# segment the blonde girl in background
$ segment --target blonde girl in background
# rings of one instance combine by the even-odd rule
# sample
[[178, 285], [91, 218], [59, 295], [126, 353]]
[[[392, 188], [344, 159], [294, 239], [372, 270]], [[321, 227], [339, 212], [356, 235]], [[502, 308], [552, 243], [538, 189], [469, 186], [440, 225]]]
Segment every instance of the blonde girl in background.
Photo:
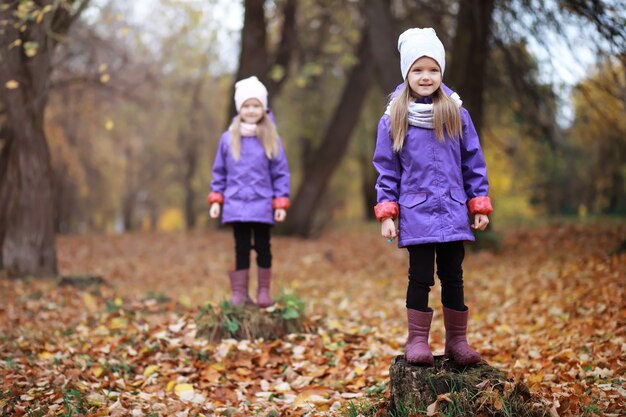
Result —
[[265, 307], [271, 306], [270, 287], [272, 275], [272, 256], [270, 240], [271, 227], [277, 222], [284, 222], [290, 203], [290, 174], [287, 159], [271, 113], [268, 108], [268, 91], [257, 77], [253, 76], [236, 82], [234, 99], [238, 113], [228, 130], [221, 135], [213, 167], [211, 191], [208, 197], [211, 218], [218, 218], [222, 213], [222, 223], [232, 225], [235, 244], [235, 270], [229, 273], [232, 294], [231, 303], [236, 306], [255, 305], [248, 292], [251, 249], [255, 249], [258, 274], [258, 288], [256, 306]]

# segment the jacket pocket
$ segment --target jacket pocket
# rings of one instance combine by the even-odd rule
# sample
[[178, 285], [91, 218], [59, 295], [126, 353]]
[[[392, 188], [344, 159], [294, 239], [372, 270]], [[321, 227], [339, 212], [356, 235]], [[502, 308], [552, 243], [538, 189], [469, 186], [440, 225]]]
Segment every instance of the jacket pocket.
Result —
[[410, 208], [414, 207], [426, 201], [427, 197], [427, 193], [421, 192], [423, 193], [410, 193], [401, 195], [398, 201], [400, 205], [405, 207]]
[[453, 200], [461, 204], [466, 204], [467, 200], [467, 196], [464, 190], [460, 188], [451, 188], [450, 191], [450, 195], [452, 199]]
[[224, 196], [227, 197], [231, 197], [235, 196], [240, 190], [240, 187], [230, 186], [231, 187], [227, 187], [224, 193]]
[[257, 196], [263, 198], [271, 198], [275, 195], [271, 187], [267, 187], [267, 186], [264, 187], [259, 184], [255, 184], [254, 191]]

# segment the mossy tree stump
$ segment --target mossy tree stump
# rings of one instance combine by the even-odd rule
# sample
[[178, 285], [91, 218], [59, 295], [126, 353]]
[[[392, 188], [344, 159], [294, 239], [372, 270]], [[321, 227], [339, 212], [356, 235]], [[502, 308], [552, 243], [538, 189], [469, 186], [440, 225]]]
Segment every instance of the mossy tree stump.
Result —
[[277, 299], [275, 304], [268, 308], [259, 308], [254, 306], [240, 307], [235, 307], [225, 300], [216, 307], [210, 305], [203, 307], [196, 318], [197, 330], [197, 337], [205, 338], [211, 342], [216, 342], [230, 338], [238, 340], [246, 339], [251, 340], [261, 338], [268, 340], [280, 338], [291, 333], [309, 333], [315, 330], [315, 324], [306, 320], [304, 313], [304, 303], [296, 297], [291, 295], [282, 295]]
[[395, 357], [390, 367], [390, 394], [388, 410], [391, 415], [397, 416], [425, 414], [430, 405], [430, 412], [435, 407], [448, 416], [465, 416], [469, 415], [538, 417], [546, 414], [545, 407], [537, 407], [527, 386], [522, 383], [517, 383], [505, 377], [503, 373], [484, 362], [472, 366], [464, 367], [442, 356], [435, 356], [435, 366], [421, 366], [407, 363], [403, 355]]

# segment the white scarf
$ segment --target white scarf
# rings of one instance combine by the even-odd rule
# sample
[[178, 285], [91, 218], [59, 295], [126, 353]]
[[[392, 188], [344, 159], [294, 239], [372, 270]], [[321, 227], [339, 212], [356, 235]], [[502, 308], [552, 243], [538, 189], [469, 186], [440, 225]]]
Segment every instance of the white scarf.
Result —
[[[430, 129], [434, 129], [433, 116], [433, 103], [418, 103], [414, 101], [410, 101], [408, 109], [408, 124], [417, 127]], [[453, 99], [459, 108], [462, 106], [462, 101], [457, 93], [455, 92], [448, 97]], [[389, 103], [385, 112], [389, 117], [391, 114], [391, 106], [396, 97], [394, 97]]]
[[256, 136], [257, 132], [257, 124], [255, 123], [248, 123], [241, 121], [240, 124], [240, 133], [242, 137], [251, 137]]

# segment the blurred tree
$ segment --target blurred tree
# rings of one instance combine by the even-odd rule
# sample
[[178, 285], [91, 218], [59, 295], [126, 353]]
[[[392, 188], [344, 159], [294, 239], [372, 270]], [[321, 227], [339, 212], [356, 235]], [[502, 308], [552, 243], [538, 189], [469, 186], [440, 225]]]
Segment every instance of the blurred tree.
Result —
[[626, 71], [619, 63], [619, 56], [604, 63], [595, 74], [583, 81], [576, 87], [574, 98], [576, 116], [568, 135], [576, 146], [581, 157], [576, 165], [568, 164], [568, 174], [582, 170], [587, 172], [582, 181], [575, 181], [575, 177], [568, 176], [567, 189], [572, 189], [579, 200], [579, 204], [591, 213], [602, 214], [626, 213], [626, 117]]
[[[232, 86], [230, 97], [234, 97], [234, 83], [239, 80], [254, 75], [258, 77], [266, 86], [271, 100], [278, 94], [289, 74], [290, 62], [297, 44], [297, 27], [296, 22], [297, 0], [279, 0], [274, 2], [277, 7], [282, 9], [282, 26], [281, 35], [275, 48], [268, 44], [268, 22], [266, 18], [265, 7], [267, 2], [263, 0], [244, 0], [244, 20], [241, 35], [241, 46], [239, 64]], [[226, 126], [230, 125], [230, 122], [237, 112], [233, 103], [229, 108]], [[281, 16], [273, 16], [273, 20], [279, 20]], [[275, 49], [274, 54], [270, 52]]]
[[356, 123], [373, 75], [373, 64], [367, 31], [364, 29], [357, 53], [357, 62], [348, 76], [347, 81], [337, 107], [327, 128], [321, 143], [315, 151], [309, 156], [307, 164], [316, 168], [308, 171], [309, 175], [305, 175], [294, 199], [293, 206], [290, 212], [289, 221], [295, 233], [302, 236], [306, 236], [310, 234], [313, 223], [313, 216], [328, 181], [346, 151], [353, 129]]
[[454, 88], [460, 93], [463, 100], [463, 105], [470, 113], [477, 132], [481, 133], [483, 113], [483, 90], [484, 90], [490, 51], [489, 39], [491, 30], [495, 0], [478, 1], [474, 0], [460, 0], [455, 26], [455, 34], [452, 46], [452, 59], [446, 77]]
[[49, 78], [52, 67], [52, 57], [59, 40], [69, 29], [88, 4], [89, 0], [75, 1], [69, 0], [61, 1], [43, 0], [36, 3], [31, 1], [3, 2], [0, 6], [0, 20], [2, 24], [0, 36], [0, 96], [6, 115], [2, 129], [4, 134], [2, 152], [0, 156], [0, 233], [1, 265], [13, 274], [41, 276], [55, 274], [57, 270], [54, 234], [54, 211], [50, 154], [44, 130], [44, 115], [49, 93]]

